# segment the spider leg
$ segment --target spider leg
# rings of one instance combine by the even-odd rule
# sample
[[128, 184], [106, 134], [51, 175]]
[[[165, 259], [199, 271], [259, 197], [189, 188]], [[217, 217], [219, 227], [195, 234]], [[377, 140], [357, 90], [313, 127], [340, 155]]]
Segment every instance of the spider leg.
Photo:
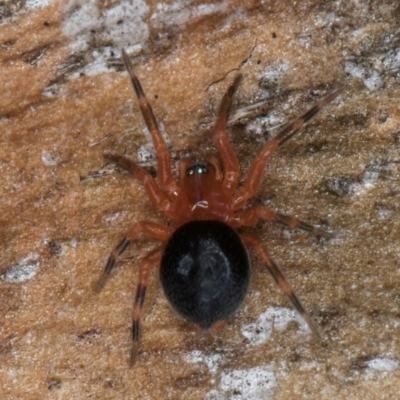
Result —
[[140, 320], [142, 312], [146, 292], [150, 266], [156, 263], [160, 260], [162, 252], [162, 248], [157, 248], [145, 256], [142, 260], [139, 269], [139, 276], [133, 308], [132, 317], [132, 347], [130, 357], [130, 364], [131, 368], [134, 365], [137, 353], [139, 342]]
[[149, 198], [156, 207], [167, 215], [173, 218], [173, 208], [171, 203], [168, 198], [164, 195], [151, 175], [147, 173], [144, 169], [129, 159], [123, 156], [118, 156], [106, 153], [103, 155], [106, 159], [111, 161], [115, 163], [122, 168], [134, 175], [143, 185]]
[[122, 48], [122, 53], [124, 64], [131, 78], [131, 81], [139, 102], [140, 108], [146, 124], [152, 137], [153, 144], [157, 153], [158, 173], [161, 184], [171, 198], [176, 198], [180, 190], [180, 189], [172, 175], [170, 157], [164, 140], [161, 134], [151, 107], [146, 97], [138, 79], [133, 70], [133, 68], [129, 58], [125, 51]]
[[224, 320], [220, 320], [215, 323], [214, 324], [209, 330], [210, 333], [212, 334], [216, 334], [226, 325], [227, 321], [226, 319], [222, 319]]
[[142, 233], [154, 238], [165, 241], [171, 236], [172, 228], [159, 224], [145, 221], [141, 221], [133, 225], [128, 231], [125, 237], [121, 241], [114, 249], [111, 253], [108, 259], [105, 269], [96, 286], [96, 292], [100, 291], [104, 285], [111, 272], [114, 268], [117, 257], [121, 255], [126, 249], [133, 240], [134, 240]]
[[235, 190], [239, 171], [239, 165], [237, 157], [229, 141], [226, 130], [229, 111], [232, 101], [233, 96], [239, 83], [241, 77], [239, 74], [235, 79], [233, 83], [228, 89], [222, 100], [215, 129], [215, 142], [223, 162], [224, 171], [223, 190], [227, 190], [231, 195]]
[[343, 89], [339, 88], [324, 98], [300, 117], [288, 125], [278, 134], [272, 139], [267, 142], [261, 150], [253, 162], [250, 168], [243, 187], [234, 194], [233, 199], [233, 209], [237, 210], [244, 206], [249, 198], [253, 197], [259, 186], [261, 181], [266, 163], [270, 156], [274, 154], [278, 147], [282, 145], [301, 131], [304, 126], [308, 122], [325, 106], [342, 93]]
[[233, 226], [237, 227], [244, 226], [250, 226], [255, 224], [259, 218], [280, 223], [292, 229], [296, 229], [297, 228], [309, 232], [318, 237], [331, 238], [333, 235], [325, 230], [317, 228], [305, 222], [293, 217], [277, 213], [271, 209], [260, 205], [255, 206], [243, 211], [235, 213], [232, 219], [229, 223]]
[[245, 245], [254, 249], [261, 260], [266, 266], [275, 281], [287, 296], [307, 324], [314, 335], [321, 340], [321, 338], [317, 328], [314, 322], [297, 297], [292, 288], [277, 265], [273, 261], [260, 239], [252, 235], [245, 233], [240, 234], [240, 235]]
[[209, 164], [214, 168], [215, 174], [215, 180], [220, 181], [223, 179], [223, 175], [221, 171], [220, 165], [216, 156], [215, 155], [211, 155], [209, 158]]

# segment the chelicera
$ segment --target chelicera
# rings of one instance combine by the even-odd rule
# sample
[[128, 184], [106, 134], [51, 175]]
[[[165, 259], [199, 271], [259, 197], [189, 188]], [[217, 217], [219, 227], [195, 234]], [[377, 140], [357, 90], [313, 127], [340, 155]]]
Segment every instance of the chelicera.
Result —
[[215, 143], [222, 161], [223, 170], [216, 156], [210, 156], [207, 163], [192, 165], [186, 159], [179, 162], [179, 183], [172, 176], [170, 157], [149, 103], [126, 53], [122, 51], [124, 63], [129, 74], [146, 124], [150, 132], [157, 156], [158, 177], [159, 183], [141, 167], [126, 157], [106, 154], [105, 157], [131, 173], [142, 183], [151, 202], [174, 222], [170, 226], [148, 221], [137, 222], [128, 231], [126, 235], [110, 254], [105, 270], [98, 283], [97, 290], [101, 289], [115, 265], [117, 259], [141, 233], [163, 242], [143, 258], [139, 267], [139, 275], [133, 308], [132, 345], [130, 364], [134, 364], [138, 348], [140, 321], [150, 268], [158, 264], [162, 288], [172, 308], [181, 316], [206, 331], [216, 332], [237, 310], [247, 294], [251, 271], [247, 248], [253, 249], [270, 274], [304, 319], [315, 336], [319, 337], [317, 327], [259, 238], [248, 233], [238, 232], [237, 228], [254, 225], [259, 218], [280, 223], [290, 228], [300, 228], [318, 236], [331, 236], [328, 232], [314, 227], [293, 217], [280, 214], [260, 204], [243, 209], [259, 188], [266, 162], [280, 146], [299, 133], [303, 126], [325, 106], [341, 93], [341, 89], [332, 92], [299, 118], [285, 127], [282, 131], [264, 145], [252, 164], [242, 187], [236, 189], [239, 172], [238, 159], [228, 139], [227, 130], [227, 119], [233, 96], [239, 81], [238, 76], [223, 97], [215, 128]]

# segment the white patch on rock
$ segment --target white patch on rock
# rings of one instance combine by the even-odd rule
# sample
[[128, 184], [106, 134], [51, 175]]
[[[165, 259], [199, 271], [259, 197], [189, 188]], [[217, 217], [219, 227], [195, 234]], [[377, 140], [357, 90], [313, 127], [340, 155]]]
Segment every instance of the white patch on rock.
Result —
[[38, 260], [39, 256], [37, 253], [31, 253], [17, 261], [15, 264], [6, 269], [0, 277], [5, 281], [10, 282], [17, 283], [32, 279], [36, 274], [39, 268], [40, 264]]
[[242, 335], [248, 339], [251, 345], [260, 345], [269, 339], [274, 330], [283, 331], [290, 322], [296, 321], [305, 332], [307, 329], [306, 325], [296, 311], [281, 307], [268, 307], [265, 312], [262, 313], [255, 322], [244, 325], [241, 330]]
[[277, 380], [274, 371], [274, 367], [272, 363], [264, 366], [259, 366], [247, 369], [239, 370], [227, 370], [222, 372], [220, 380], [219, 389], [210, 391], [206, 396], [206, 400], [235, 399], [257, 400], [261, 399], [266, 400], [272, 398], [274, 390], [277, 384]]

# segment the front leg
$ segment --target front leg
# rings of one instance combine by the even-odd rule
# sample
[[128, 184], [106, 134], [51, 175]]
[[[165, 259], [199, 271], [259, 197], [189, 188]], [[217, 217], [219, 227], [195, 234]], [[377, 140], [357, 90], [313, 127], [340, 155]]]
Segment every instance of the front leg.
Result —
[[300, 117], [288, 125], [277, 135], [266, 143], [252, 163], [243, 186], [233, 195], [233, 209], [238, 210], [244, 206], [247, 202], [247, 200], [254, 196], [260, 185], [264, 172], [265, 166], [269, 158], [275, 153], [278, 148], [299, 133], [308, 122], [325, 106], [342, 93], [343, 89], [341, 87], [325, 97], [309, 110]]
[[180, 191], [179, 187], [172, 176], [170, 156], [154, 115], [153, 111], [146, 97], [138, 79], [134, 72], [132, 65], [128, 56], [124, 50], [122, 50], [123, 61], [131, 79], [132, 84], [138, 99], [140, 108], [147, 127], [151, 135], [154, 147], [157, 155], [157, 159], [159, 179], [163, 188], [167, 192], [171, 199], [175, 199], [178, 195]]
[[223, 100], [222, 100], [215, 129], [215, 142], [223, 162], [224, 176], [222, 185], [223, 191], [227, 191], [228, 193], [232, 194], [236, 188], [238, 173], [239, 175], [239, 162], [231, 144], [230, 144], [226, 130], [227, 126], [228, 116], [232, 101], [233, 96], [242, 76], [238, 75], [224, 96]]

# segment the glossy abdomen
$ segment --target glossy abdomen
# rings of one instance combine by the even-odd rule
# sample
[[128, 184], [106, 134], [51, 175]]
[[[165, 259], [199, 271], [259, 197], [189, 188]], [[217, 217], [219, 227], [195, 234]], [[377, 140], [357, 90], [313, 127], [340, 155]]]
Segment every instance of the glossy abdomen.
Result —
[[227, 319], [239, 308], [247, 293], [250, 277], [250, 264], [247, 252], [242, 241], [237, 233], [225, 223], [217, 221], [211, 220], [207, 221], [194, 221], [188, 222], [177, 229], [167, 243], [162, 256], [160, 270], [160, 279], [165, 294], [171, 305], [180, 315], [204, 329], [210, 328], [218, 321]]

